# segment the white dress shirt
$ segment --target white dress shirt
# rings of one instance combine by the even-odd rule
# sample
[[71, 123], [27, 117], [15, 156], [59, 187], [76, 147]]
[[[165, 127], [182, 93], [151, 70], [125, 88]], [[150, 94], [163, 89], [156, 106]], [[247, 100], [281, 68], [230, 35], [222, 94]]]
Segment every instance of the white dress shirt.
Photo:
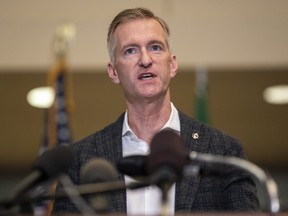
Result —
[[[127, 214], [132, 216], [133, 215], [159, 215], [161, 207], [162, 191], [156, 186], [151, 186], [140, 189], [132, 190], [126, 190], [127, 197]], [[127, 111], [126, 111], [124, 120], [123, 125], [122, 137], [123, 153], [123, 157], [131, 155], [145, 155], [149, 154], [150, 149], [148, 144], [144, 141], [138, 138], [133, 132], [129, 126], [128, 123]], [[171, 113], [169, 118], [161, 130], [165, 128], [170, 128], [180, 133], [180, 122], [178, 112], [171, 101]], [[175, 195], [175, 184], [173, 184], [169, 191], [168, 195], [169, 201], [169, 211], [170, 215], [174, 215]], [[136, 180], [130, 177], [125, 175], [125, 183], [127, 184]]]

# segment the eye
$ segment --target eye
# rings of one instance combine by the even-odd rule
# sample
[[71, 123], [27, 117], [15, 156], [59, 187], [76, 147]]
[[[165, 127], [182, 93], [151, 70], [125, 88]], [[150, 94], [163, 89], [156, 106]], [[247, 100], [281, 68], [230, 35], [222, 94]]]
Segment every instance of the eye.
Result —
[[126, 55], [130, 55], [136, 53], [136, 49], [134, 48], [129, 48], [125, 50], [124, 53]]
[[152, 51], [162, 51], [163, 50], [161, 46], [159, 45], [155, 45], [157, 44], [153, 45], [150, 47], [151, 52]]

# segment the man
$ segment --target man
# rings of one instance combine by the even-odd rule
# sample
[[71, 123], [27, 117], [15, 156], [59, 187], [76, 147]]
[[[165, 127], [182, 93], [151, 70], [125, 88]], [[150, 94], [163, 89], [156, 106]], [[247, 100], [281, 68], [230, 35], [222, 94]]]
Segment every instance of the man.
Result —
[[[121, 84], [126, 100], [127, 110], [118, 120], [102, 130], [87, 137], [72, 146], [74, 150], [75, 159], [69, 173], [74, 183], [79, 185], [79, 173], [81, 168], [88, 160], [98, 157], [104, 158], [115, 164], [124, 156], [136, 154], [149, 154], [149, 146], [154, 135], [164, 128], [169, 128], [179, 133], [186, 143], [186, 147], [190, 150], [205, 153], [246, 158], [241, 145], [233, 138], [224, 134], [213, 128], [195, 121], [176, 109], [170, 99], [170, 92], [169, 85], [171, 80], [177, 73], [178, 66], [175, 55], [171, 53], [171, 48], [169, 42], [169, 29], [167, 25], [162, 19], [157, 17], [149, 10], [141, 8], [123, 10], [115, 17], [110, 26], [107, 41], [110, 58], [108, 65], [108, 75], [114, 84]], [[253, 211], [259, 209], [259, 205], [255, 185], [251, 178], [247, 175], [228, 168], [224, 178], [211, 176], [207, 177], [193, 177], [185, 176], [176, 182], [171, 188], [169, 192], [170, 213], [194, 211]], [[158, 214], [161, 204], [161, 191], [155, 186], [139, 190], [116, 192], [112, 195], [111, 211], [126, 213], [130, 215], [137, 214], [153, 215]], [[78, 209], [68, 201], [55, 202], [54, 212], [74, 212]], [[133, 180], [119, 172], [118, 180], [129, 182]]]

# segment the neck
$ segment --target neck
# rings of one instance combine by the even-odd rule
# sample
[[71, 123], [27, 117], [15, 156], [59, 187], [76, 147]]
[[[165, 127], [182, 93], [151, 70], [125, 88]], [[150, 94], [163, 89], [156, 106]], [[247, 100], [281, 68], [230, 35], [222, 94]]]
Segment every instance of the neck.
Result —
[[151, 140], [156, 133], [161, 129], [168, 120], [170, 116], [171, 112], [171, 106], [170, 99], [165, 101], [161, 103], [151, 103], [144, 105], [146, 106], [128, 104], [128, 123], [133, 132], [137, 135], [138, 138], [143, 140], [149, 144], [150, 144]]

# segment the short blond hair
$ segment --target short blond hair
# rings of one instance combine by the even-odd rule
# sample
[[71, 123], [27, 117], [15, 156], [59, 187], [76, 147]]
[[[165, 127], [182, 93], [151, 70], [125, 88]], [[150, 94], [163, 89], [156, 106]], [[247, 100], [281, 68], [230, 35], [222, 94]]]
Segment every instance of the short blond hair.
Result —
[[169, 41], [170, 32], [168, 24], [161, 18], [156, 16], [155, 15], [152, 11], [146, 8], [142, 8], [140, 7], [138, 8], [126, 9], [122, 11], [117, 15], [115, 17], [112, 21], [110, 25], [108, 30], [107, 41], [107, 46], [110, 58], [113, 62], [115, 59], [114, 53], [115, 47], [115, 42], [113, 38], [113, 35], [119, 25], [128, 22], [132, 20], [143, 19], [153, 19], [157, 21], [160, 24], [167, 35], [167, 44], [169, 49]]

